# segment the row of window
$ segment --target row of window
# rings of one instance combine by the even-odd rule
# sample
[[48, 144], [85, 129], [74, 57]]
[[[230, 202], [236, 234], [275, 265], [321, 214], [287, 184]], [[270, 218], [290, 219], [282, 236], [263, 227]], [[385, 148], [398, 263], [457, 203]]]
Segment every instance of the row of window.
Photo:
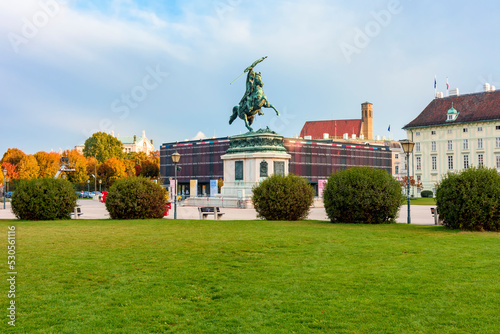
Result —
[[[481, 132], [483, 131], [483, 127], [481, 126], [480, 125], [477, 129], [477, 132]], [[468, 133], [469, 128], [463, 128], [462, 131], [464, 133]], [[435, 130], [431, 130], [431, 135], [436, 135], [437, 133], [437, 131]], [[452, 129], [448, 129], [447, 132], [448, 134], [452, 134], [453, 132], [453, 130]], [[421, 135], [421, 134], [418, 130], [415, 134], [417, 137]], [[498, 130], [500, 130], [500, 125], [496, 125], [495, 129]]]
[[[463, 139], [462, 142], [462, 146], [463, 150], [468, 150], [469, 148], [469, 139]], [[482, 149], [484, 148], [483, 143], [484, 143], [483, 138], [478, 138], [477, 141], [477, 149]], [[436, 141], [432, 141], [431, 144], [431, 151], [436, 153], [437, 149], [437, 145]], [[453, 140], [448, 140], [447, 143], [447, 149], [449, 150], [453, 150]], [[421, 143], [416, 142], [418, 143], [415, 143], [415, 151], [417, 152], [421, 152]], [[495, 148], [500, 148], [500, 137], [496, 137], [495, 142]]]
[[[431, 160], [431, 171], [438, 171], [437, 162], [437, 157], [432, 155]], [[448, 162], [448, 170], [454, 170], [454, 156], [450, 154], [447, 158]], [[477, 154], [477, 167], [484, 167], [484, 154]], [[463, 168], [466, 169], [470, 167], [470, 162], [469, 155], [465, 154], [463, 157]], [[416, 170], [421, 172], [422, 168], [422, 157], [416, 157]], [[500, 168], [500, 155], [496, 155], [496, 168]]]

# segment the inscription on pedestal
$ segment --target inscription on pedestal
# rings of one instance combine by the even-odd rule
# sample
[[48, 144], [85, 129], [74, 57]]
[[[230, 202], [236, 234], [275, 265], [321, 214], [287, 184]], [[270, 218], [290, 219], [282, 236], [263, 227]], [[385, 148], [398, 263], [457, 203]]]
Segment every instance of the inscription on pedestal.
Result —
[[260, 164], [260, 177], [267, 177], [268, 175], [268, 164], [264, 159]]
[[276, 175], [280, 175], [284, 176], [285, 174], [285, 166], [283, 161], [274, 161], [274, 174]]
[[235, 180], [240, 181], [244, 180], [243, 179], [243, 161], [235, 161]]

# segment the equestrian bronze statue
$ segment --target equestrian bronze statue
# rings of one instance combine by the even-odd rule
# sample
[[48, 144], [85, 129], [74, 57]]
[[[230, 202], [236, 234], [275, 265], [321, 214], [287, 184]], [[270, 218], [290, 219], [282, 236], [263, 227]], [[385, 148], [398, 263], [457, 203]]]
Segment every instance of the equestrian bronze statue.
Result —
[[256, 114], [260, 115], [264, 115], [261, 109], [262, 107], [274, 109], [277, 115], [280, 115], [277, 109], [271, 104], [269, 102], [263, 90], [263, 83], [260, 71], [257, 73], [252, 69], [260, 62], [267, 58], [267, 56], [256, 61], [245, 69], [244, 73], [248, 72], [246, 82], [246, 89], [245, 93], [240, 101], [238, 106], [234, 106], [232, 115], [230, 116], [229, 125], [238, 117], [244, 120], [246, 128], [250, 131], [254, 131], [251, 127]]

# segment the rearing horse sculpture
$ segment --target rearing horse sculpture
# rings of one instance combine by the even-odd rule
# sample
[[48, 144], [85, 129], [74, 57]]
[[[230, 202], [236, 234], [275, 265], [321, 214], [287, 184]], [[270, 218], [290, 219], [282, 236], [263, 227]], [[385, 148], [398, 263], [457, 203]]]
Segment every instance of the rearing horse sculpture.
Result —
[[256, 61], [251, 65], [245, 69], [244, 73], [248, 72], [246, 83], [246, 90], [244, 95], [240, 101], [239, 105], [233, 107], [233, 112], [228, 123], [231, 124], [238, 117], [244, 120], [246, 128], [250, 131], [254, 131], [251, 127], [256, 114], [263, 115], [264, 113], [260, 110], [264, 107], [274, 109], [277, 115], [280, 115], [277, 109], [271, 104], [269, 102], [262, 88], [263, 84], [262, 78], [260, 72], [258, 73], [254, 72], [253, 69], [257, 64], [264, 60], [267, 56]]

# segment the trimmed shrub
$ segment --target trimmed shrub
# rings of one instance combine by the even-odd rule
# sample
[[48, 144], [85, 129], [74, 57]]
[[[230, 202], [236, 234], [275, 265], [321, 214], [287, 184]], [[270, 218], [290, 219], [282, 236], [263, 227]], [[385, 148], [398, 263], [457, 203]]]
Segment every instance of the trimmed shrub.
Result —
[[440, 217], [443, 221], [443, 225], [453, 229], [476, 231], [500, 231], [500, 176], [495, 169], [483, 168], [469, 168], [458, 174], [448, 173], [441, 181], [438, 185], [436, 192], [436, 202]]
[[326, 212], [332, 223], [355, 223], [374, 224], [393, 223], [404, 200], [399, 182], [384, 170], [365, 167], [353, 167], [353, 168], [337, 172], [329, 177], [324, 193], [324, 204]]
[[69, 181], [63, 179], [43, 178], [39, 179], [25, 180], [18, 183], [17, 188], [12, 197], [12, 211], [18, 219], [27, 220], [45, 220], [68, 219], [76, 206], [77, 196], [73, 187]]
[[308, 184], [306, 179], [292, 174], [287, 176], [277, 175], [272, 175], [253, 188], [253, 195], [252, 199], [259, 218], [263, 218], [267, 220], [297, 220], [304, 219], [308, 214], [314, 198], [314, 189]]
[[421, 193], [421, 197], [426, 198], [432, 198], [434, 194], [433, 193], [431, 190], [423, 190]]
[[114, 185], [110, 188], [106, 197], [105, 205], [112, 219], [139, 219], [162, 218], [167, 204], [166, 194], [166, 190], [159, 185], [152, 182], [148, 179], [143, 177], [132, 177], [124, 179], [117, 180]]

